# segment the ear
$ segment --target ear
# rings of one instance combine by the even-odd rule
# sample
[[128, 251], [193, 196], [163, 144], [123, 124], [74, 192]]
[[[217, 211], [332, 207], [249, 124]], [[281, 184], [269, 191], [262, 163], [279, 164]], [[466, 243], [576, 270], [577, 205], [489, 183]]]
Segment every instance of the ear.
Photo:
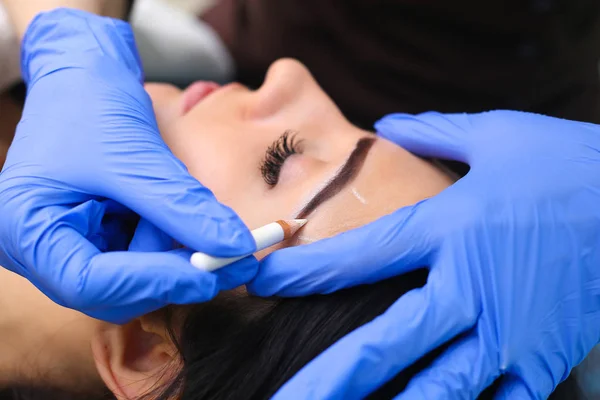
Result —
[[168, 383], [168, 379], [173, 377], [179, 367], [177, 351], [163, 323], [157, 318], [146, 316], [135, 320], [125, 325], [114, 325], [108, 324], [101, 328], [94, 336], [92, 340], [92, 349], [97, 369], [104, 382], [117, 398], [121, 400], [138, 398]]

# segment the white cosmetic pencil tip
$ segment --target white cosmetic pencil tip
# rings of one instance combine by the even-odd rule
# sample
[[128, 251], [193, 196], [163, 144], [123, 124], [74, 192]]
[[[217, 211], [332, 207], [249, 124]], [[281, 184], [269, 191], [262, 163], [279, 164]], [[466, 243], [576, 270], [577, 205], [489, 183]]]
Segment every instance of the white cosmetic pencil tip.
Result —
[[289, 220], [279, 220], [275, 222], [280, 225], [283, 230], [284, 234], [284, 240], [289, 239], [296, 234], [296, 232], [300, 229], [306, 224], [307, 220], [305, 219], [293, 219]]

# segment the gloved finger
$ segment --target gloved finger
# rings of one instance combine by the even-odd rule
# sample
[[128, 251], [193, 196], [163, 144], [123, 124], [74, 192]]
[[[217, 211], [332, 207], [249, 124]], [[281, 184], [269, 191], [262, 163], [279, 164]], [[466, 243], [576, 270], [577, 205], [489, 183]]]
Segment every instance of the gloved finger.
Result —
[[159, 252], [172, 250], [175, 246], [175, 241], [168, 235], [159, 229], [146, 219], [140, 219], [132, 239], [129, 245], [129, 251], [148, 252]]
[[538, 396], [531, 392], [527, 386], [518, 376], [507, 375], [502, 378], [502, 383], [494, 395], [494, 400], [511, 400], [515, 399], [524, 400], [537, 400], [546, 399], [548, 396]]
[[308, 245], [288, 248], [273, 252], [262, 261], [256, 277], [248, 286], [249, 291], [254, 294], [265, 297], [276, 295], [281, 296], [296, 296], [320, 293], [330, 293], [345, 287], [374, 282], [426, 266], [434, 249], [431, 235], [427, 233], [426, 211], [420, 211], [426, 200], [411, 206], [405, 207], [366, 226]]
[[168, 304], [188, 304], [208, 301], [214, 297], [218, 291], [216, 275], [195, 268], [189, 262], [189, 258], [176, 253], [164, 252], [129, 252], [113, 252], [99, 254], [92, 258], [84, 268], [74, 294], [76, 297], [70, 305], [86, 314], [115, 323], [123, 323], [135, 317], [158, 309]]
[[[219, 203], [210, 190], [203, 186], [187, 172], [185, 167], [166, 147], [162, 142], [156, 142], [147, 149], [126, 149], [135, 153], [137, 157], [123, 157], [131, 162], [122, 164], [122, 175], [114, 177], [114, 181], [125, 182], [127, 190], [107, 187], [107, 196], [123, 204], [137, 213], [168, 235], [187, 247], [213, 255], [223, 257], [229, 257], [255, 252], [255, 243], [248, 229], [237, 215], [228, 207]], [[143, 146], [152, 141], [150, 139], [139, 146]]]
[[488, 358], [491, 356], [476, 334], [472, 334], [454, 343], [427, 368], [413, 377], [406, 388], [396, 399], [401, 400], [407, 400], [419, 398], [428, 399], [476, 399], [485, 388], [490, 385], [498, 374], [498, 370], [493, 368], [494, 363]]
[[416, 115], [406, 114], [392, 114], [385, 117], [375, 123], [375, 128], [379, 135], [395, 143], [409, 151], [420, 156], [447, 159], [469, 163], [469, 143], [472, 133], [470, 129], [470, 114], [443, 114], [435, 112], [428, 112]]
[[[294, 398], [295, 394], [309, 391], [314, 399], [361, 399], [421, 357], [463, 331], [472, 327], [475, 319], [474, 314], [464, 312], [463, 300], [455, 296], [447, 298], [437, 282], [407, 293], [394, 304], [382, 315], [344, 337], [312, 361], [283, 386], [274, 398], [285, 399]], [[430, 277], [436, 271], [432, 270]]]

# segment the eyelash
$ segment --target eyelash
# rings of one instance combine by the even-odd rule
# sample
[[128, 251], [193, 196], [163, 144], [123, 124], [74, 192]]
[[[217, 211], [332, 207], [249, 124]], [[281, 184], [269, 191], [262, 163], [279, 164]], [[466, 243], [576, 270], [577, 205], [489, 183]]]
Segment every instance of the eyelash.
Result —
[[260, 170], [264, 180], [268, 185], [273, 186], [277, 185], [281, 169], [283, 166], [286, 159], [292, 155], [297, 154], [301, 154], [300, 146], [301, 142], [296, 140], [297, 132], [289, 130], [284, 132], [281, 136], [270, 145], [265, 153], [265, 157], [260, 166]]

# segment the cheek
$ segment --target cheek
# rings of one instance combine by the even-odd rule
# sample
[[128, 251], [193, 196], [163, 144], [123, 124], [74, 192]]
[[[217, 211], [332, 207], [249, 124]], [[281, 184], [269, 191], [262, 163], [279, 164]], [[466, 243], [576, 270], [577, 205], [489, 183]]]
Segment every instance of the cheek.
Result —
[[[238, 173], [247, 169], [251, 161], [248, 155], [240, 151], [238, 147], [232, 148], [225, 135], [220, 135], [216, 132], [209, 135], [203, 132], [193, 131], [183, 124], [176, 129], [172, 130], [166, 139], [167, 144], [176, 157], [180, 159], [186, 166], [190, 174], [210, 189], [219, 198], [227, 198], [239, 191], [247, 190], [253, 181], [249, 175]], [[213, 132], [208, 125], [205, 132]]]

